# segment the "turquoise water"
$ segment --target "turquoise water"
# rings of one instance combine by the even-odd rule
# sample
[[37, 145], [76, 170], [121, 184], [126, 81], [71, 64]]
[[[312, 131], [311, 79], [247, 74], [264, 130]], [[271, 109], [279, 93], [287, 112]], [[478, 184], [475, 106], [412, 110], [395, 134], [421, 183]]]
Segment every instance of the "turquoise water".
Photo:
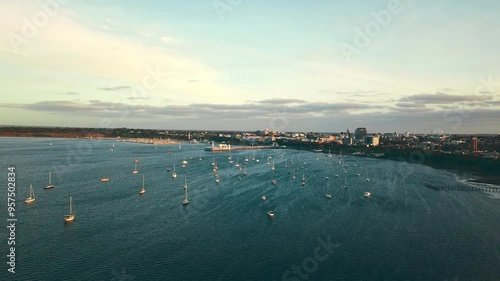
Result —
[[[1, 181], [7, 183], [7, 169], [10, 164], [16, 167], [17, 202], [16, 215], [16, 274], [8, 274], [5, 253], [3, 257], [0, 280], [500, 280], [500, 198], [495, 194], [467, 191], [435, 191], [425, 187], [425, 182], [437, 185], [464, 185], [454, 175], [427, 167], [391, 161], [344, 156], [347, 173], [343, 172], [337, 156], [329, 159], [322, 154], [289, 150], [267, 150], [255, 151], [260, 163], [249, 161], [246, 177], [234, 166], [237, 159], [241, 165], [254, 151], [233, 152], [233, 165], [228, 164], [228, 154], [204, 152], [205, 145], [157, 146], [112, 141], [18, 138], [0, 138]], [[5, 225], [0, 232], [2, 254], [7, 252], [7, 184], [0, 194], [2, 220]], [[69, 196], [73, 197], [76, 221], [66, 225], [62, 218], [68, 210]], [[217, 186], [210, 163], [214, 155], [218, 163], [221, 182]], [[30, 206], [22, 202], [28, 196], [30, 183], [35, 190], [36, 202]], [[185, 174], [189, 184], [189, 204], [183, 207]], [[55, 189], [44, 190], [50, 170]], [[175, 163], [178, 178], [174, 181], [167, 169]], [[139, 196], [138, 191], [142, 184], [142, 175], [145, 175], [146, 194]], [[275, 172], [266, 162], [270, 152], [275, 162]], [[132, 174], [135, 159], [139, 160], [137, 176]], [[361, 197], [364, 191], [372, 191], [372, 197], [368, 199]], [[333, 199], [326, 199], [327, 180]], [[307, 179], [306, 187], [299, 185], [303, 173]], [[98, 180], [105, 175], [111, 178], [107, 184]], [[183, 157], [188, 160], [187, 168], [180, 168]], [[276, 211], [274, 220], [267, 216], [268, 210]], [[277, 179], [277, 185], [270, 184], [272, 179]], [[264, 193], [267, 201], [260, 200]], [[109, 150], [114, 142], [114, 151]]]

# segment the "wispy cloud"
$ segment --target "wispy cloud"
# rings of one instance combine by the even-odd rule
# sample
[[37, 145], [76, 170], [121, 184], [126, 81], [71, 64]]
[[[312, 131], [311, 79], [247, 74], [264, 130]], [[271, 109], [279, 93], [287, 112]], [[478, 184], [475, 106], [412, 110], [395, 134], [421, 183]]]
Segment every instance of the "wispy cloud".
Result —
[[130, 89], [132, 88], [129, 86], [116, 86], [112, 87], [106, 87], [98, 88], [101, 90], [110, 91], [114, 91]]

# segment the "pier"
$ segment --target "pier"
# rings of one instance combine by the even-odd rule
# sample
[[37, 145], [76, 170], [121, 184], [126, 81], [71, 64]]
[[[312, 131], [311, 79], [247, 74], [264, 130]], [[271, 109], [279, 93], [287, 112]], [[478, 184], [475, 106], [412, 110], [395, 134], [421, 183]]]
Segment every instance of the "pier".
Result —
[[495, 192], [500, 192], [500, 188], [492, 187], [482, 187], [462, 186], [438, 186], [429, 184], [425, 184], [425, 187], [438, 191], [474, 191]]

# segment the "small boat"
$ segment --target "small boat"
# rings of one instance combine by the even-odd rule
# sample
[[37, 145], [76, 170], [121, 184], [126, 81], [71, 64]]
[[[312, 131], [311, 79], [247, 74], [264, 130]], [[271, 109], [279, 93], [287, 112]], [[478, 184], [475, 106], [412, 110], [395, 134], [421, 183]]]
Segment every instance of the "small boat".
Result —
[[306, 182], [304, 174], [303, 175], [301, 185], [304, 186], [305, 186]]
[[213, 161], [211, 162], [211, 166], [215, 166], [215, 157], [213, 157]]
[[135, 167], [132, 173], [135, 174], [137, 174], [138, 173], [137, 166], [138, 160], [136, 160], [137, 162], [134, 162]]
[[109, 182], [110, 178], [108, 177], [104, 177], [99, 180], [102, 182]]
[[74, 212], [73, 214], [72, 203], [72, 198], [70, 195], [69, 202], [70, 202], [69, 205], [69, 214], [66, 214], [64, 217], [65, 222], [73, 222], [75, 218], [76, 214]]
[[324, 150], [320, 149], [314, 149], [314, 152], [316, 153], [320, 153]]
[[175, 164], [173, 165], [173, 169], [172, 178], [175, 179], [176, 179], [177, 175], [175, 171]]
[[50, 141], [49, 146], [52, 146], [52, 142], [51, 143]]
[[276, 185], [277, 183], [278, 182], [274, 179], [271, 181], [273, 185]]
[[372, 197], [371, 196], [371, 192], [364, 192], [363, 195], [363, 197], [368, 198]]
[[187, 183], [185, 186], [185, 199], [183, 201], [183, 205], [187, 205], [189, 203], [188, 198], [188, 194]]
[[184, 189], [187, 189], [188, 188], [187, 181], [187, 176], [185, 176], [185, 180]]
[[275, 169], [275, 164], [273, 159], [271, 170], [272, 169], [273, 172]]
[[216, 184], [220, 183], [220, 178], [217, 176], [216, 175], [215, 183], [218, 183]]
[[143, 183], [142, 187], [139, 191], [140, 196], [141, 195], [145, 193], [146, 192], [144, 184], [144, 174], [143, 176]]
[[266, 200], [266, 196], [264, 195], [260, 198], [264, 201]]
[[134, 162], [134, 163], [138, 164], [139, 162], [139, 160], [137, 158]]
[[326, 194], [326, 198], [331, 199], [332, 197], [331, 191], [330, 193], [329, 190], [329, 182], [327, 182], [327, 188], [326, 186], [327, 193]]
[[274, 218], [275, 216], [275, 215], [274, 211], [268, 211], [268, 213], [267, 213], [270, 218]]
[[235, 167], [240, 167], [239, 160], [237, 157], [237, 164], [236, 162]]
[[168, 172], [172, 171], [172, 168], [167, 168], [166, 171]]
[[35, 200], [35, 196], [31, 183], [30, 186], [30, 190], [29, 197], [25, 199], [24, 203], [25, 202], [27, 204], [33, 203]]
[[202, 157], [200, 152], [199, 161], [202, 161]]
[[51, 189], [55, 187], [51, 182], [51, 172], [49, 172], [49, 179], [48, 184], [45, 188], [44, 186], [44, 189]]

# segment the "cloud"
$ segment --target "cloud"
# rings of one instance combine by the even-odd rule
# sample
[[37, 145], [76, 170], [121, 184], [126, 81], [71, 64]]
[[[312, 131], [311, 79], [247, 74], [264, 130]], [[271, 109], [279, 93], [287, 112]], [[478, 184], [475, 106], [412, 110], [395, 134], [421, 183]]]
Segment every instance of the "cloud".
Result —
[[301, 103], [299, 104], [306, 103], [306, 101], [299, 99], [291, 99], [275, 98], [271, 98], [273, 99], [268, 99], [257, 101], [257, 103], [264, 104], [284, 105], [287, 104], [294, 104]]
[[123, 90], [127, 89], [131, 89], [131, 87], [129, 86], [117, 86], [113, 87], [105, 87], [99, 88], [100, 90], [111, 91]]
[[162, 36], [161, 38], [160, 36], [160, 41], [166, 44], [179, 44], [180, 42], [180, 40], [176, 38], [168, 36]]
[[397, 103], [396, 105], [397, 107], [412, 108], [421, 108], [426, 106], [425, 104], [413, 103]]
[[481, 95], [452, 95], [444, 93], [438, 92], [434, 94], [419, 94], [401, 98], [400, 102], [411, 102], [425, 104], [443, 104], [465, 102], [474, 102], [483, 101], [487, 100], [491, 98], [491, 96]]

